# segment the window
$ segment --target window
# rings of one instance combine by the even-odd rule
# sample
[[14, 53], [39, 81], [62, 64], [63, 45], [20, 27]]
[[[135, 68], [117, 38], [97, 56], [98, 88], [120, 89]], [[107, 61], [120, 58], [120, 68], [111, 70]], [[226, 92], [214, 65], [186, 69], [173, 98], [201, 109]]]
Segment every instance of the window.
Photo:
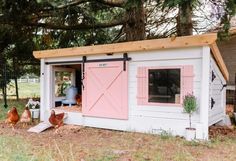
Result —
[[181, 80], [181, 70], [179, 69], [148, 69], [148, 102], [151, 103], [170, 103], [179, 104], [180, 102], [180, 92], [181, 86], [180, 88]]
[[155, 66], [148, 67], [142, 66], [138, 67], [137, 72], [137, 103], [138, 105], [167, 106], [177, 106], [182, 107], [182, 99], [185, 95], [193, 93], [194, 86], [194, 70], [193, 65], [182, 65], [180, 66], [169, 66], [171, 67]]

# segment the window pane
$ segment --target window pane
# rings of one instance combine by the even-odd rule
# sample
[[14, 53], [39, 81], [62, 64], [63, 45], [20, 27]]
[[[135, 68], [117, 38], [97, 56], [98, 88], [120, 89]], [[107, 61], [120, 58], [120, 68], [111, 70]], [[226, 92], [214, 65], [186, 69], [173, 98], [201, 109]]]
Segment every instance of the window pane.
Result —
[[180, 69], [149, 69], [149, 73], [148, 71], [149, 77], [149, 81], [148, 88], [149, 96], [148, 100], [149, 102], [160, 103], [180, 103]]

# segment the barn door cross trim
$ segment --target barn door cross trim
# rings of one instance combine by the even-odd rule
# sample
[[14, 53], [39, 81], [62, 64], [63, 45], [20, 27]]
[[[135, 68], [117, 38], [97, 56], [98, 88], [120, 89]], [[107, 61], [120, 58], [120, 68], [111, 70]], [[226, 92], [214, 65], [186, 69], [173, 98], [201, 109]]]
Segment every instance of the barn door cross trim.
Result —
[[[116, 104], [118, 104], [118, 99], [117, 101], [115, 97], [112, 97], [112, 101], [107, 95], [112, 96], [110, 92], [108, 90], [121, 74], [123, 72], [121, 71], [117, 73], [116, 74], [116, 75], [108, 84], [104, 85], [103, 86], [101, 81], [100, 83], [100, 79], [93, 74], [90, 75], [90, 79], [91, 77], [94, 81], [95, 84], [96, 82], [98, 89], [99, 87], [100, 95], [94, 100], [96, 100], [91, 106], [89, 109], [90, 111], [95, 105], [103, 96], [106, 97], [111, 106], [115, 107]], [[120, 111], [119, 110], [115, 108], [116, 111]]]
[[123, 65], [123, 61], [116, 61], [112, 62], [103, 62], [85, 63], [85, 78], [84, 83], [85, 87], [83, 93], [84, 97], [83, 98], [84, 103], [82, 105], [82, 114], [86, 116], [97, 117], [109, 118], [118, 119], [128, 119], [128, 70], [124, 71]]

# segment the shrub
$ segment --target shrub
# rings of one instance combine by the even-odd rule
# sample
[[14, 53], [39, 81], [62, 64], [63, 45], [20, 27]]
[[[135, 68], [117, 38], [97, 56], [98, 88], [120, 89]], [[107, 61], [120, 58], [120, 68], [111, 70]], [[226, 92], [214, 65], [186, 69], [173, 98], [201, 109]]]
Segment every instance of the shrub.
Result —
[[196, 101], [196, 97], [194, 95], [190, 94], [189, 94], [185, 96], [183, 102], [184, 108], [184, 112], [188, 113], [189, 115], [190, 129], [191, 127], [191, 117], [192, 113], [196, 111], [197, 107]]

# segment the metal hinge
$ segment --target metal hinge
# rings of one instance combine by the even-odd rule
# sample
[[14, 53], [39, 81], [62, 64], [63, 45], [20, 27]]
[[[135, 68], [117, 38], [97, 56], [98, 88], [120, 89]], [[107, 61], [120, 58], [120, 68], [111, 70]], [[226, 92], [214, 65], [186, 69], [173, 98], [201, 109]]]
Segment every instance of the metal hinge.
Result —
[[211, 99], [211, 110], [213, 108], [215, 104], [215, 101], [212, 97]]
[[81, 81], [83, 91], [84, 89], [84, 85], [83, 81], [85, 78], [85, 65], [87, 58], [86, 56], [83, 56], [82, 63], [82, 78]]
[[213, 72], [215, 71], [212, 71], [212, 75], [211, 79], [212, 83], [216, 77], [215, 73]]
[[128, 54], [126, 53], [123, 54], [123, 60], [124, 58], [123, 63], [123, 71], [126, 71], [126, 61], [131, 60], [128, 58]]

